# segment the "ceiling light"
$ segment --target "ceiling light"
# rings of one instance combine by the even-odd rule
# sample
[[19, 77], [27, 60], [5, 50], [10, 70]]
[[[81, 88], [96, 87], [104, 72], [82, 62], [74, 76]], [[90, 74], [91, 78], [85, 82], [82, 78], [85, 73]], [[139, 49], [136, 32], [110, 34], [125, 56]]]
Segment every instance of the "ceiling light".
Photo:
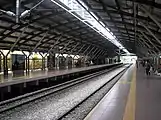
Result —
[[[98, 18], [93, 12], [89, 11], [88, 7], [81, 1], [73, 0], [51, 0], [51, 1], [65, 10], [84, 23], [93, 29], [102, 36], [110, 41], [120, 49], [123, 49], [124, 48], [121, 44], [116, 38], [116, 35], [115, 37], [111, 31], [107, 28], [103, 22], [98, 20]], [[124, 51], [124, 52], [128, 52], [129, 53], [125, 48]], [[57, 2], [58, 1], [60, 2]]]

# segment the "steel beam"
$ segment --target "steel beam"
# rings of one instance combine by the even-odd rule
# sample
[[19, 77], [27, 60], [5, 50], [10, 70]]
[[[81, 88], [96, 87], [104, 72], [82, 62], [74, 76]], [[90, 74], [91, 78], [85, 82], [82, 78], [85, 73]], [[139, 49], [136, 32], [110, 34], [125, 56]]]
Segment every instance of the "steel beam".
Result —
[[97, 54], [99, 55], [95, 58], [97, 59], [106, 52], [103, 51], [101, 53], [100, 51], [100, 54]]
[[90, 54], [95, 47], [90, 48], [92, 49], [85, 55], [88, 56]]
[[71, 42], [73, 40], [69, 40], [64, 46], [62, 50], [60, 50], [60, 53], [64, 52], [64, 51]]
[[161, 44], [161, 42], [151, 31], [147, 26], [146, 28], [146, 25], [142, 24], [144, 23], [141, 23], [146, 30], [152, 35], [159, 44]]
[[153, 50], [151, 50], [151, 47], [140, 35], [138, 40], [142, 40], [144, 44], [142, 45], [146, 45], [148, 50], [151, 52], [153, 51], [156, 55], [157, 53]]
[[92, 51], [95, 47], [92, 47], [90, 51], [84, 56], [83, 61], [87, 56], [88, 58], [88, 56]]
[[75, 48], [80, 44], [78, 42], [70, 51], [68, 54], [71, 54]]
[[30, 10], [25, 10], [22, 14], [21, 12], [20, 18], [23, 18], [24, 17], [37, 7], [43, 2], [45, 1], [43, 0], [40, 1], [40, 2], [33, 6]]
[[97, 47], [92, 53], [91, 58], [91, 60], [96, 53], [98, 49]]
[[153, 15], [151, 15], [151, 13], [147, 10], [146, 9], [143, 5], [139, 5], [141, 6], [140, 9], [142, 10], [154, 21], [157, 26], [161, 29], [161, 25]]
[[103, 53], [103, 50], [99, 50], [101, 51], [99, 52], [98, 53], [93, 59], [97, 59], [100, 55], [101, 54]]
[[25, 27], [15, 42], [11, 47], [8, 53], [6, 54], [9, 54], [14, 48], [21, 39], [21, 38], [26, 30], [27, 28], [28, 30], [29, 23], [28, 26]]
[[100, 50], [95, 56], [93, 59], [96, 59], [99, 55], [100, 54], [103, 52], [101, 49]]
[[[133, 5], [134, 9], [133, 7], [134, 11], [133, 10], [134, 14], [134, 37], [135, 41], [134, 39], [134, 45], [136, 42], [136, 32], [137, 34], [136, 29], [136, 23], [137, 25], [136, 16], [136, 5], [133, 0]], [[136, 46], [135, 45], [135, 47], [136, 47]]]
[[33, 48], [32, 52], [34, 52], [38, 47], [47, 35], [49, 31], [50, 30], [46, 31], [46, 32], [38, 42], [34, 48]]
[[85, 50], [83, 53], [84, 56], [85, 54], [90, 47], [92, 45], [89, 45]]
[[157, 51], [160, 52], [160, 50], [153, 44], [151, 40], [150, 41], [147, 35], [145, 35], [142, 31], [141, 33], [144, 37], [145, 38], [146, 38]]
[[76, 55], [79, 55], [81, 51], [85, 46], [85, 44], [83, 44], [83, 45], [78, 51], [76, 54], [75, 56], [74, 54], [74, 58]]
[[140, 39], [138, 40], [141, 40], [147, 47], [151, 49], [151, 47], [140, 35], [139, 37]]
[[54, 44], [55, 45], [52, 45], [48, 52], [49, 54], [56, 45], [62, 37], [62, 35], [60, 35], [60, 36], [56, 41]]
[[153, 53], [150, 51], [152, 50], [148, 48], [146, 44], [144, 44], [142, 40], [139, 39], [141, 38], [138, 39], [140, 43], [140, 46], [145, 48], [145, 50], [146, 48], [148, 52]]
[[97, 49], [97, 52], [95, 53], [91, 59], [94, 59], [96, 56], [101, 50], [102, 49]]

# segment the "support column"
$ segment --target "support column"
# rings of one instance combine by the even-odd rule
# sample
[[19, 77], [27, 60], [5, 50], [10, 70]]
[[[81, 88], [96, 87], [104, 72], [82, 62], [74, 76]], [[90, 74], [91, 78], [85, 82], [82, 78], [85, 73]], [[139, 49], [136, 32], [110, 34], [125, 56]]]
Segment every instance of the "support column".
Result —
[[8, 76], [8, 71], [7, 58], [8, 55], [4, 56], [6, 55], [3, 55], [3, 66], [4, 76]]
[[65, 65], [67, 69], [69, 68], [68, 64], [69, 60], [69, 56], [67, 54], [65, 61]]
[[29, 60], [30, 55], [28, 56], [27, 57], [27, 70], [29, 74], [30, 68], [30, 58]]
[[29, 55], [27, 55], [22, 51], [25, 56], [26, 68], [25, 67], [26, 73], [30, 74], [29, 73], [30, 69], [30, 54], [31, 56], [30, 52]]
[[1, 73], [2, 71], [2, 70], [1, 66], [2, 68], [1, 60], [2, 62], [2, 57], [0, 52], [0, 71]]
[[21, 50], [23, 54], [25, 57], [25, 68], [26, 74], [28, 72], [27, 65], [28, 67], [27, 60], [27, 56], [24, 51]]
[[4, 71], [4, 75], [8, 75], [8, 68], [7, 61], [7, 57], [9, 55], [7, 55], [5, 56], [4, 57], [4, 61], [5, 65], [4, 63], [5, 68]]
[[76, 56], [72, 57], [72, 68], [74, 68], [75, 67], [74, 58]]
[[45, 57], [42, 53], [39, 52], [40, 56], [41, 54], [42, 60], [42, 70], [45, 70], [45, 59], [46, 55]]
[[28, 67], [27, 60], [27, 56], [25, 56], [25, 69], [26, 73], [28, 72], [27, 65]]
[[45, 70], [45, 57], [42, 57], [42, 70]]
[[4, 54], [1, 50], [0, 53], [2, 54], [3, 58], [3, 68], [4, 76], [8, 76], [8, 69], [7, 60], [7, 56], [9, 55], [9, 51], [5, 56]]
[[49, 70], [54, 70], [56, 66], [56, 59], [55, 61], [56, 57], [55, 59], [55, 54], [52, 54], [50, 53], [47, 60], [47, 66]]
[[119, 52], [117, 57], [118, 57], [117, 63], [118, 62], [122, 61], [120, 60], [121, 50], [119, 48]]

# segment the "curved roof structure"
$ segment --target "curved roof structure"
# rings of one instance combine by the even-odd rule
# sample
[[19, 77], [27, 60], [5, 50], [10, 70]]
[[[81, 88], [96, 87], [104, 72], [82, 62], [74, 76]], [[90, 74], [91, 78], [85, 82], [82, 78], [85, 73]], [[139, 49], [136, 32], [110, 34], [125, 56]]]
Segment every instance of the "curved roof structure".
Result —
[[90, 8], [108, 27], [118, 39], [130, 52], [135, 53], [138, 55], [156, 54], [160, 52], [160, 46], [161, 40], [160, 42], [161, 37], [160, 33], [161, 23], [160, 25], [161, 19], [160, 21], [161, 13], [160, 15], [161, 9], [161, 1], [157, 0], [87, 0], [85, 2]]
[[[0, 0], [0, 12], [1, 10], [0, 19], [0, 49], [18, 50], [42, 52], [54, 52], [63, 53], [82, 54], [86, 54], [83, 52], [92, 51], [89, 55], [93, 55], [95, 52], [99, 52], [103, 55], [116, 55], [117, 47], [93, 29], [85, 24], [65, 10], [50, 0], [20, 0], [11, 0], [13, 1], [5, 0]], [[84, 4], [88, 7], [88, 10], [94, 13], [98, 18], [113, 34], [116, 38], [129, 52], [134, 53], [138, 55], [156, 54], [160, 52], [161, 37], [160, 32], [161, 25], [160, 24], [160, 12], [161, 4], [159, 0], [83, 0]], [[58, 2], [60, 0], [54, 0]]]

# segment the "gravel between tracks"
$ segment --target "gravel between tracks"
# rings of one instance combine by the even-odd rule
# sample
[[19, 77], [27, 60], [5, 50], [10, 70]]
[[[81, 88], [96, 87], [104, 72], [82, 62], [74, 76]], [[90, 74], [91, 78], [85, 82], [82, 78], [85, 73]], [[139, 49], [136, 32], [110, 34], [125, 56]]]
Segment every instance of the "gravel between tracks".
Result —
[[68, 115], [63, 118], [62, 120], [83, 120], [88, 114], [95, 106], [107, 93], [111, 88], [118, 80], [120, 76], [119, 74], [119, 76], [114, 79], [115, 80], [110, 81], [110, 83], [105, 85], [102, 89], [97, 92], [84, 102], [78, 107]]
[[0, 114], [0, 120], [55, 120], [73, 107], [101, 86], [106, 82], [116, 75], [116, 74], [124, 69], [124, 66], [113, 71], [103, 75], [99, 76], [87, 81], [82, 83], [78, 85], [75, 85], [69, 88], [58, 92], [40, 99], [22, 106], [16, 108], [9, 111], [5, 112], [2, 114]]

